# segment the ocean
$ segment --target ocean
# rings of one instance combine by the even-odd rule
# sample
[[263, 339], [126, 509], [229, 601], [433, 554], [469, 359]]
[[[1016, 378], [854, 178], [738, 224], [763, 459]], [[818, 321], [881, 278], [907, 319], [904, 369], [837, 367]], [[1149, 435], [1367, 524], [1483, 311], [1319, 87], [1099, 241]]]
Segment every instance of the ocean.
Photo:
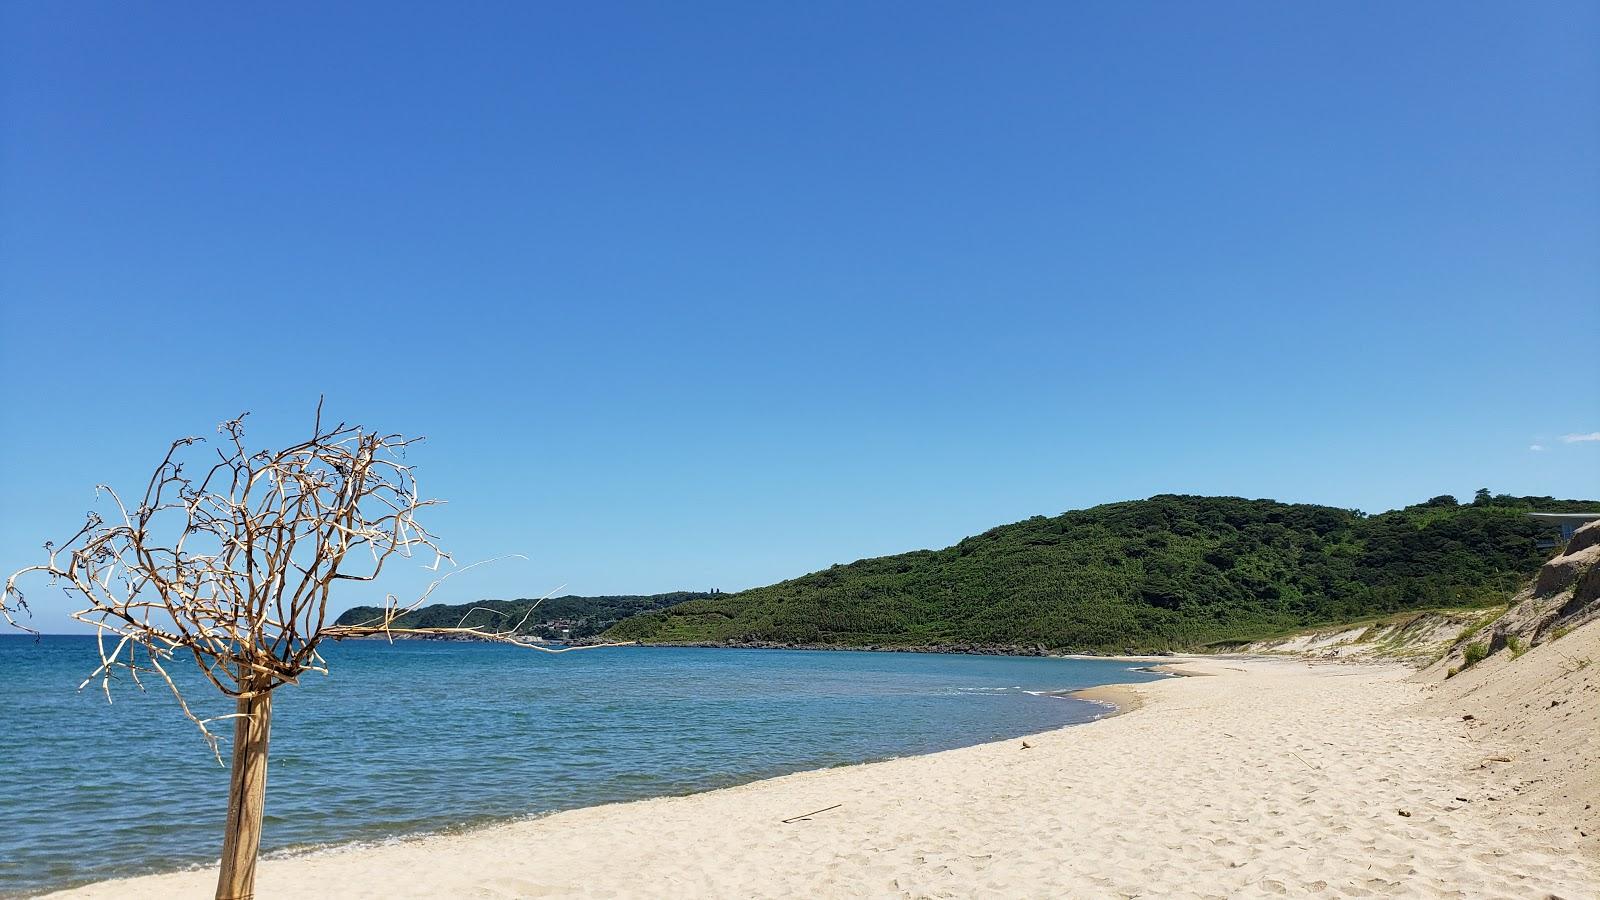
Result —
[[[1119, 661], [894, 653], [625, 647], [551, 656], [506, 645], [423, 641], [361, 641], [326, 646], [331, 672], [279, 690], [275, 699], [263, 849], [269, 856], [460, 829], [581, 806], [706, 790], [804, 770], [924, 753], [1018, 736], [1099, 717], [1105, 708], [1050, 692], [1156, 678]], [[0, 636], [0, 896], [19, 896], [108, 878], [213, 864], [218, 855], [229, 778], [161, 683], [113, 683], [111, 705], [96, 686], [76, 690], [97, 662], [91, 636]], [[179, 661], [188, 699], [203, 716], [232, 710]]]

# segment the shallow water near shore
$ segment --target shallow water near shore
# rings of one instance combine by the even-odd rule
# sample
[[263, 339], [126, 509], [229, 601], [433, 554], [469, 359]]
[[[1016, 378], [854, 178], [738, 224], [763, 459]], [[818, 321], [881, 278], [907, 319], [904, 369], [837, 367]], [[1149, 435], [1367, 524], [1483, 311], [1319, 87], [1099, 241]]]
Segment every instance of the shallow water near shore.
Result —
[[[575, 807], [717, 788], [797, 771], [941, 750], [1017, 736], [1100, 717], [1106, 707], [1050, 693], [1161, 677], [1120, 661], [892, 653], [628, 647], [552, 656], [502, 645], [409, 641], [390, 644], [368, 641], [327, 647], [332, 674], [282, 689], [275, 702], [264, 849], [278, 854], [334, 844], [451, 830]], [[226, 808], [227, 776], [164, 688], [112, 684], [113, 706], [97, 689], [75, 690], [96, 663], [92, 637], [0, 635], [0, 759], [6, 760], [0, 793], [0, 896], [21, 895], [95, 880], [214, 863]], [[202, 716], [230, 711], [213, 691], [180, 668]]]

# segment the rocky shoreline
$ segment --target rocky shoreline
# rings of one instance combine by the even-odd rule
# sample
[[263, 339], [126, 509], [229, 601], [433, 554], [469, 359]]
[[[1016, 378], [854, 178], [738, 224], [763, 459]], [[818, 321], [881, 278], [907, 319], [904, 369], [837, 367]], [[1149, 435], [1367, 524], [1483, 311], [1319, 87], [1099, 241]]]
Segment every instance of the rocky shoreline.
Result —
[[[1081, 651], [1050, 649], [1040, 645], [987, 644], [975, 642], [965, 642], [949, 644], [889, 645], [872, 644], [858, 645], [844, 645], [820, 643], [794, 643], [756, 640], [752, 641], [673, 641], [651, 642], [640, 646], [686, 648], [847, 651], [1035, 657], [1077, 657], [1172, 656], [1172, 652], [1137, 653], [1131, 650], [1120, 653], [1109, 653], [1091, 650]], [[572, 646], [586, 646], [606, 643], [596, 638], [570, 641]]]

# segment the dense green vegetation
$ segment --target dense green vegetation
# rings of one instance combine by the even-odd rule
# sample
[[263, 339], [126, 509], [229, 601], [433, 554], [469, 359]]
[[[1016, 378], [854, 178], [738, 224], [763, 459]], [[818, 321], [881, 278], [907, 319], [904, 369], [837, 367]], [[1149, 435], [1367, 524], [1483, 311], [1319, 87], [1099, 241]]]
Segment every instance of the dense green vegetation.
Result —
[[[568, 596], [545, 599], [489, 600], [466, 604], [425, 606], [397, 619], [397, 627], [449, 627], [462, 626], [501, 629], [523, 623], [519, 632], [555, 640], [584, 638], [597, 635], [626, 617], [687, 601], [716, 596], [708, 593], [675, 592], [653, 595], [598, 596], [594, 597]], [[382, 611], [379, 607], [361, 606], [348, 610], [338, 618], [337, 624], [356, 624], [381, 618]], [[536, 603], [532, 614], [528, 610]]]
[[1303, 626], [1332, 623], [1403, 610], [1502, 603], [1548, 556], [1535, 545], [1554, 530], [1525, 517], [1527, 510], [1572, 511], [1600, 509], [1600, 502], [1494, 496], [1483, 490], [1470, 505], [1447, 496], [1377, 516], [1331, 507], [1234, 498], [1165, 495], [1026, 520], [964, 539], [950, 548], [862, 560], [766, 587], [687, 602], [628, 618], [606, 633], [607, 640], [948, 647], [981, 645], [1093, 651], [1164, 650], [1265, 637]]

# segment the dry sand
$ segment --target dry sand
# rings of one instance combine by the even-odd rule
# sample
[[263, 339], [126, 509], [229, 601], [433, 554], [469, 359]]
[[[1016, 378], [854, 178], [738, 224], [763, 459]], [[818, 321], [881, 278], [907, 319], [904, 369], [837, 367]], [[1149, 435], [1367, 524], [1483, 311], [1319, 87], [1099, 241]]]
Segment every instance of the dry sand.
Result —
[[[1131, 688], [1145, 702], [1131, 713], [1026, 738], [936, 754], [795, 775], [699, 795], [597, 807], [471, 832], [263, 863], [260, 897], [1163, 897], [1600, 897], [1600, 866], [1582, 852], [1574, 818], [1535, 802], [1506, 803], [1510, 763], [1482, 766], [1485, 756], [1523, 753], [1489, 729], [1463, 725], [1457, 686], [1418, 683], [1409, 669], [1224, 658], [1183, 661], [1184, 670], [1214, 676], [1172, 679]], [[71, 897], [209, 897], [213, 875], [199, 871], [93, 885]], [[806, 820], [783, 821], [829, 806]]]
[[1418, 710], [1454, 718], [1485, 750], [1481, 764], [1495, 772], [1499, 810], [1531, 815], [1573, 833], [1583, 856], [1600, 862], [1600, 620], [1538, 646], [1516, 659], [1504, 651], [1446, 681], [1431, 671], [1430, 699]]

